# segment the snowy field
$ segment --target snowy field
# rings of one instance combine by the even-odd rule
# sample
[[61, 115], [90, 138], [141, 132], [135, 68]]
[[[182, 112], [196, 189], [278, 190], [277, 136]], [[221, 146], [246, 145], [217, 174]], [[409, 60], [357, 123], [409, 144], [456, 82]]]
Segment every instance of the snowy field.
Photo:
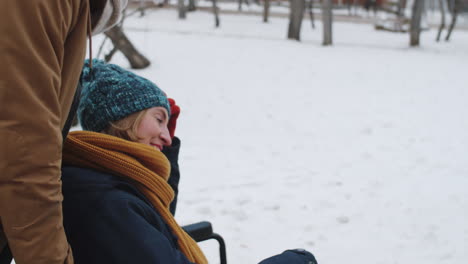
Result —
[[[176, 10], [148, 10], [145, 17], [134, 16], [125, 21], [125, 30], [137, 48], [152, 61], [151, 67], [136, 72], [154, 81], [179, 103], [182, 110], [176, 133], [182, 141], [180, 164], [182, 174], [177, 219], [182, 225], [207, 219], [227, 241], [228, 263], [253, 263], [289, 248], [305, 248], [314, 253], [321, 264], [406, 264], [410, 263], [439, 264], [468, 264], [468, 31], [455, 31], [450, 42], [435, 43], [435, 30], [423, 32], [421, 48], [410, 48], [408, 35], [374, 31], [372, 25], [334, 23], [334, 47], [321, 47], [321, 24], [317, 21], [317, 30], [312, 30], [308, 19], [303, 23], [302, 42], [286, 40], [287, 19], [275, 18], [265, 25], [258, 16], [221, 15], [221, 28], [215, 29], [212, 15], [204, 12], [189, 13], [186, 21], [177, 20]], [[218, 263], [217, 244], [203, 241], [202, 246], [211, 263]], [[116, 55], [112, 62], [129, 68], [128, 62], [120, 55]], [[102, 38], [98, 36], [94, 41], [96, 54]]]

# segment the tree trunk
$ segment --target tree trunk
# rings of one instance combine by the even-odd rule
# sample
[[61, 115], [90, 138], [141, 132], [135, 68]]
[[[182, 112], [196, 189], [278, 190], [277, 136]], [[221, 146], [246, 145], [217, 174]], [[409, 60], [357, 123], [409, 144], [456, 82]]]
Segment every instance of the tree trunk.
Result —
[[315, 29], [314, 17], [313, 10], [313, 1], [311, 0], [309, 0], [308, 9], [310, 17], [312, 28]]
[[[354, 16], [357, 16], [357, 11], [358, 7], [357, 9], [358, 1], [359, 0], [354, 0], [353, 3]], [[333, 6], [333, 2], [332, 0], [332, 4]]]
[[457, 19], [458, 14], [461, 6], [462, 5], [460, 0], [454, 0], [454, 2], [452, 4], [453, 8], [451, 14], [452, 12], [452, 20], [448, 30], [448, 32], [445, 40], [448, 41], [449, 41], [451, 34], [455, 26]]
[[404, 9], [406, 6], [406, 0], [400, 0], [398, 1], [397, 10], [397, 16], [399, 17], [401, 17], [405, 14], [403, 14]]
[[421, 22], [422, 15], [424, 8], [424, 1], [426, 0], [414, 0], [412, 11], [412, 15], [410, 29], [410, 46], [419, 46], [420, 44]]
[[270, 4], [270, 0], [264, 0], [264, 7], [263, 18], [263, 22], [268, 22], [269, 14]]
[[332, 0], [323, 0], [322, 3], [322, 7], [323, 29], [323, 43], [321, 43], [325, 46], [334, 44], [333, 43], [332, 38], [332, 22], [333, 18], [332, 9]]
[[242, 5], [243, 1], [248, 7], [249, 5], [249, 4], [248, 0], [239, 0], [238, 3], [238, 11], [242, 11]]
[[437, 38], [436, 36], [436, 41], [439, 42], [440, 40], [441, 35], [442, 31], [445, 27], [445, 13], [444, 0], [439, 0], [439, 7], [441, 14], [441, 22], [438, 31]]
[[[350, 17], [352, 14], [351, 6], [352, 4], [352, 0], [347, 0], [347, 4], [348, 14]], [[322, 4], [323, 6], [323, 2], [322, 0]]]
[[145, 11], [146, 9], [145, 4], [143, 0], [140, 0], [139, 5], [140, 6], [136, 9], [139, 10], [140, 14], [141, 17], [145, 16]]
[[[124, 33], [121, 26], [116, 26], [105, 32], [105, 34], [112, 42], [115, 48], [111, 53], [112, 54], [117, 50], [121, 51], [127, 59], [133, 69], [141, 69], [145, 68], [150, 65], [150, 61], [136, 50], [136, 49]], [[112, 56], [106, 56], [106, 61], [110, 60]]]
[[195, 0], [189, 0], [189, 2], [188, 6], [187, 11], [195, 11], [196, 9], [196, 4]]
[[215, 18], [215, 27], [219, 27], [220, 26], [219, 11], [218, 7], [217, 6], [217, 0], [212, 0], [213, 4], [213, 11]]
[[300, 40], [300, 33], [303, 16], [305, 7], [305, 0], [290, 0], [290, 18], [288, 32], [288, 38], [291, 39]]
[[179, 19], [186, 19], [186, 10], [184, 2], [184, 0], [178, 0], [178, 15]]

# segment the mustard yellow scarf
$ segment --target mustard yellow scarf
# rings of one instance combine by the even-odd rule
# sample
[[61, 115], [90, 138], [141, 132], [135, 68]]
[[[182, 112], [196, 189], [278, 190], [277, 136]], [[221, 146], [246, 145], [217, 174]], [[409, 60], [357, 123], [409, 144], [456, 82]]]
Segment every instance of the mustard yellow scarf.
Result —
[[134, 182], [136, 186], [149, 200], [170, 227], [173, 233], [178, 239], [179, 248], [190, 261], [199, 264], [204, 264], [208, 263], [203, 253], [194, 240], [178, 225], [170, 211], [169, 206], [174, 197], [174, 193], [167, 181], [170, 174], [170, 165], [164, 154], [144, 144], [129, 141], [105, 134], [86, 131], [76, 131], [69, 134], [64, 145], [63, 158], [64, 164], [72, 165], [96, 169], [130, 179]]

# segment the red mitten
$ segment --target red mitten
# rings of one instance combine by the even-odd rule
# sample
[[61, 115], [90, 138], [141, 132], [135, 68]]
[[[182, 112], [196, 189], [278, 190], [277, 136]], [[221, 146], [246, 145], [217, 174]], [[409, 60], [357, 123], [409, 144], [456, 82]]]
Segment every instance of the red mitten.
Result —
[[180, 107], [175, 103], [174, 99], [168, 98], [170, 105], [171, 117], [170, 115], [169, 121], [167, 126], [170, 134], [170, 137], [173, 138], [175, 132], [177, 119], [180, 113]]

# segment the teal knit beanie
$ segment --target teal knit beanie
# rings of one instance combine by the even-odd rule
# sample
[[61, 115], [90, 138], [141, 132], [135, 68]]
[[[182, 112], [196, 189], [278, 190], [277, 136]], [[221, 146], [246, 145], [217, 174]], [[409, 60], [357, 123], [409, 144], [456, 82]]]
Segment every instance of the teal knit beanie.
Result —
[[79, 121], [83, 129], [98, 132], [100, 132], [109, 126], [110, 122], [117, 121], [131, 114], [153, 107], [164, 107], [170, 117], [170, 107], [165, 93], [150, 81], [113, 64], [108, 64], [101, 60], [94, 59], [92, 70], [89, 66], [89, 60], [86, 60], [82, 72], [81, 79], [82, 89], [80, 103], [77, 112]]

